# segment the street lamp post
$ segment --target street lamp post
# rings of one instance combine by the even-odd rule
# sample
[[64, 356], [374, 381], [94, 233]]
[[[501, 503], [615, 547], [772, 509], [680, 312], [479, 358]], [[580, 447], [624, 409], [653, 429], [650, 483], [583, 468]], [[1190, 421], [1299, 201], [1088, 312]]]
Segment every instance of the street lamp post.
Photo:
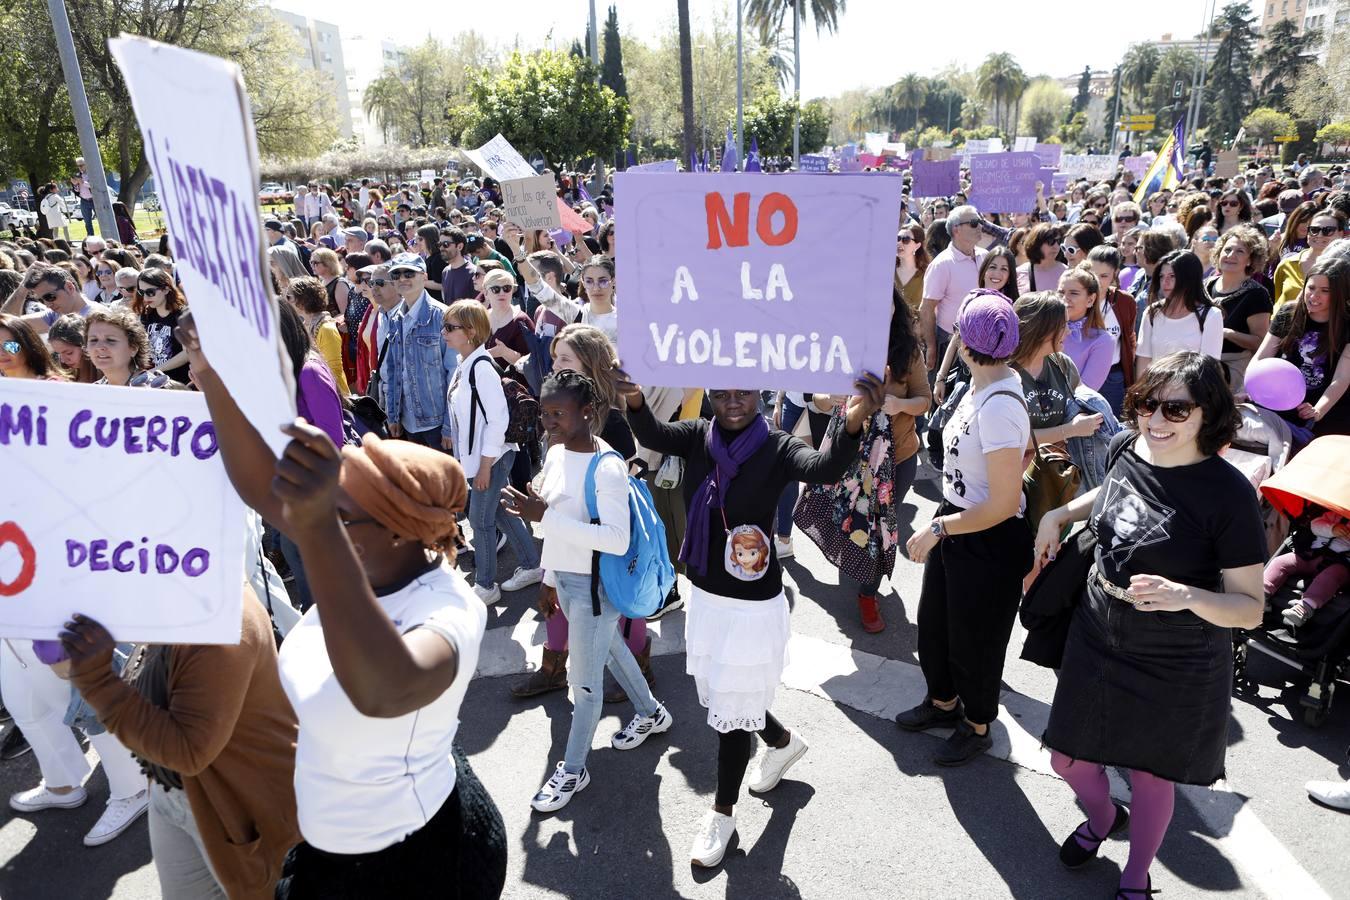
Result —
[[91, 192], [100, 232], [106, 239], [117, 240], [118, 232], [109, 197], [106, 177], [83, 83], [64, 0], [48, 0], [48, 6], [82, 152], [85, 158], [88, 171], [86, 176]]
[[736, 64], [736, 141], [738, 154], [743, 157], [743, 16], [743, 0], [737, 0]]

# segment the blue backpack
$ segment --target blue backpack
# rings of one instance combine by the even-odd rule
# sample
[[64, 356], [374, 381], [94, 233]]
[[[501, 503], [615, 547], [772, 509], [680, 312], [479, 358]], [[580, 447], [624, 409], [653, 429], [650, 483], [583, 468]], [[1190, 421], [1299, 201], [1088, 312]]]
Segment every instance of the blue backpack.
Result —
[[[630, 619], [646, 618], [659, 608], [676, 582], [675, 571], [669, 556], [664, 525], [657, 513], [647, 485], [639, 478], [628, 475], [628, 493], [630, 524], [630, 543], [623, 554], [592, 552], [592, 606], [594, 615], [600, 615], [599, 584], [603, 584], [610, 600], [621, 614]], [[595, 473], [601, 458], [612, 455], [624, 463], [622, 455], [612, 449], [594, 455], [587, 470], [584, 493], [591, 524], [600, 524], [595, 487]]]

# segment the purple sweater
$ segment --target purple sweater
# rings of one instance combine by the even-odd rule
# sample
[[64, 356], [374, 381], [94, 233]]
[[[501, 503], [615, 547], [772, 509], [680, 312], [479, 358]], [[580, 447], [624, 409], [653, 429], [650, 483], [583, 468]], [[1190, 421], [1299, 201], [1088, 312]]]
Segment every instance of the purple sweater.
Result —
[[340, 449], [345, 441], [342, 408], [334, 378], [326, 362], [312, 353], [302, 366], [297, 387], [297, 409], [299, 415], [325, 432]]
[[1064, 345], [1064, 353], [1070, 357], [1078, 368], [1082, 383], [1095, 391], [1100, 391], [1112, 364], [1114, 340], [1109, 332], [1104, 330], [1094, 330], [1088, 335], [1084, 319], [1068, 323], [1068, 331]]

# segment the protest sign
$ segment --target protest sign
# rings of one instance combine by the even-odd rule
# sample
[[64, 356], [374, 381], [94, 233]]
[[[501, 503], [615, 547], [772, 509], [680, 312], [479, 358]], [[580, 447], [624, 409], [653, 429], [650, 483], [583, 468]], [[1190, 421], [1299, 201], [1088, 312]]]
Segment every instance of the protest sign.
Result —
[[1053, 143], [1037, 143], [1034, 148], [1043, 167], [1052, 168], [1058, 167], [1062, 156], [1063, 148], [1063, 144]]
[[1123, 162], [1126, 170], [1134, 174], [1136, 178], [1142, 178], [1145, 174], [1150, 164], [1151, 160], [1141, 156], [1129, 156]]
[[431, 169], [422, 169], [420, 172], [420, 182], [432, 183], [437, 176], [435, 170]]
[[1083, 154], [1064, 154], [1058, 168], [1067, 175], [1085, 177], [1091, 180], [1105, 180], [1113, 178], [1116, 174], [1119, 163], [1115, 156], [1100, 154], [1089, 155]]
[[1030, 213], [1036, 205], [1035, 186], [1040, 170], [1039, 160], [1034, 152], [1007, 152], [975, 156], [971, 160], [971, 186], [967, 201], [983, 213]]
[[1056, 171], [1054, 168], [1048, 168], [1042, 167], [1038, 168], [1037, 179], [1043, 186], [1043, 191], [1047, 194], [1051, 191]]
[[227, 478], [204, 398], [196, 393], [30, 380], [7, 379], [0, 407], [0, 452], [10, 470], [24, 476], [10, 479], [0, 529], [0, 637], [54, 639], [76, 611], [100, 621], [117, 640], [160, 643], [238, 643], [241, 628], [245, 508]]
[[239, 66], [229, 61], [140, 38], [127, 37], [109, 41], [128, 88], [173, 245], [175, 268], [189, 302], [205, 353], [251, 424], [278, 456], [289, 440], [279, 429], [296, 416], [291, 364], [280, 340], [276, 299], [272, 294], [257, 203], [258, 174], [256, 140]]
[[1037, 144], [1035, 136], [1020, 136], [1015, 138], [1013, 152], [1035, 152]]
[[[619, 228], [618, 279], [624, 283], [624, 311], [619, 330], [619, 351], [625, 369], [639, 383], [647, 385], [853, 393], [853, 383], [863, 370], [884, 370], [895, 261], [894, 236], [903, 180], [863, 175], [838, 175], [824, 180], [801, 172], [751, 180], [734, 174], [631, 178], [616, 175]], [[830, 266], [812, 264], [813, 250], [830, 247]]]
[[926, 152], [924, 148], [916, 148], [910, 152], [909, 156], [911, 163], [920, 161], [926, 158]]
[[917, 197], [946, 197], [957, 193], [960, 188], [960, 160], [951, 159], [938, 161], [920, 160], [913, 163], [913, 175], [912, 194]]
[[862, 171], [862, 163], [859, 157], [857, 148], [854, 144], [850, 143], [844, 146], [840, 151], [839, 166], [839, 171], [843, 173], [856, 173]]
[[802, 155], [800, 158], [800, 171], [805, 172], [825, 173], [829, 171], [829, 161], [827, 157], [820, 155]]
[[487, 174], [499, 181], [534, 177], [538, 174], [511, 144], [499, 133], [478, 149], [462, 151], [470, 160]]
[[950, 146], [946, 147], [939, 147], [935, 146], [927, 149], [924, 159], [931, 161], [946, 161], [954, 158], [955, 154], [954, 150]]
[[1062, 193], [1066, 191], [1068, 187], [1070, 176], [1063, 173], [1056, 173], [1051, 184], [1051, 191], [1055, 193]]
[[[555, 207], [560, 221], [561, 227], [575, 234], [589, 234], [594, 230], [592, 224], [577, 213], [560, 198], [555, 196]], [[606, 214], [612, 214], [612, 207], [605, 203]]]
[[861, 153], [857, 156], [862, 166], [867, 167], [876, 168], [882, 164], [882, 156], [869, 153]]
[[628, 167], [625, 171], [635, 173], [671, 173], [679, 171], [678, 162], [673, 159], [637, 165]]
[[547, 175], [500, 181], [503, 211], [508, 220], [519, 225], [524, 229], [554, 229], [560, 226], [557, 191], [553, 177]]
[[880, 133], [866, 132], [864, 136], [864, 145], [869, 153], [875, 155], [880, 155], [884, 146], [888, 143], [889, 137], [888, 133]]
[[1215, 177], [1230, 178], [1234, 177], [1238, 174], [1239, 162], [1239, 154], [1237, 150], [1221, 150], [1217, 152], [1214, 173]]
[[986, 154], [991, 152], [991, 141], [988, 139], [972, 139], [965, 142], [963, 154], [967, 157]]

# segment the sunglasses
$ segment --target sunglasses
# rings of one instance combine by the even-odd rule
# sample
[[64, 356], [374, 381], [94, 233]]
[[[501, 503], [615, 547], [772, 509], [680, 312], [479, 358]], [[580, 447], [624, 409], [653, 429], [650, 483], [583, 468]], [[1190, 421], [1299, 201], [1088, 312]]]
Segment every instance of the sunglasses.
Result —
[[904, 234], [896, 236], [898, 243], [903, 244], [908, 244], [913, 243], [914, 240], [912, 236], [908, 234]]
[[162, 289], [153, 287], [149, 288], [144, 288], [137, 286], [136, 291], [141, 297], [152, 298], [158, 296]]
[[35, 299], [44, 304], [50, 304], [61, 295], [59, 291], [53, 291], [39, 296]]
[[22, 348], [18, 341], [10, 340], [0, 343], [0, 348], [6, 353], [11, 355], [18, 354]]
[[513, 293], [515, 289], [514, 285], [494, 285], [486, 288], [487, 292], [495, 295], [504, 294], [508, 295]]
[[1208, 236], [1204, 236], [1200, 238], [1201, 242], [1208, 243], [1216, 243], [1219, 237], [1215, 235], [1210, 235]]
[[1308, 231], [1308, 235], [1325, 236], [1331, 236], [1337, 233], [1341, 230], [1339, 226], [1309, 226]]
[[414, 270], [405, 270], [390, 273], [390, 280], [396, 281], [412, 280], [417, 276], [418, 272]]
[[443, 249], [449, 249], [453, 247], [454, 243], [449, 241], [439, 242], [438, 246]]
[[447, 322], [443, 324], [443, 331], [448, 334], [460, 330], [465, 330], [465, 326]]
[[1161, 400], [1155, 397], [1150, 397], [1140, 401], [1137, 405], [1137, 412], [1143, 416], [1151, 416], [1161, 408], [1164, 417], [1168, 422], [1181, 423], [1186, 421], [1197, 406], [1195, 402], [1188, 400]]
[[113, 275], [114, 271], [110, 269], [101, 268], [96, 270], [96, 274], [99, 276], [106, 276]]
[[1220, 201], [1219, 206], [1222, 208], [1236, 208], [1240, 206], [1239, 200], [1226, 200]]
[[1129, 216], [1118, 216], [1114, 218], [1113, 222], [1124, 224], [1131, 224], [1138, 221], [1138, 217], [1133, 215]]

